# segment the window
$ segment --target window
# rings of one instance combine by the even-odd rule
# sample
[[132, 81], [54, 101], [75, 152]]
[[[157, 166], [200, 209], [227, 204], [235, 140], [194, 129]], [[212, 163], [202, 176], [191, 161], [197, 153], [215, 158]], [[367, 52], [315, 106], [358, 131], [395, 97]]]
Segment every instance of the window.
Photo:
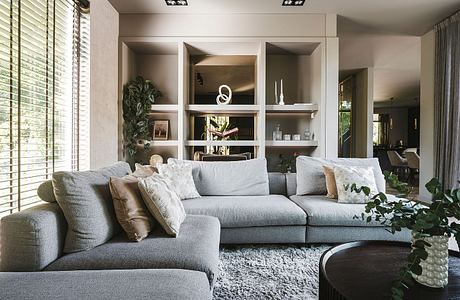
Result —
[[373, 145], [376, 146], [388, 146], [389, 142], [389, 133], [390, 115], [386, 114], [373, 114]]
[[10, 0], [0, 2], [0, 217], [31, 206], [41, 201], [36, 194], [36, 190], [40, 183], [50, 178], [53, 171], [87, 169], [89, 162], [88, 147], [89, 135], [89, 14], [84, 14], [82, 4], [68, 0]]

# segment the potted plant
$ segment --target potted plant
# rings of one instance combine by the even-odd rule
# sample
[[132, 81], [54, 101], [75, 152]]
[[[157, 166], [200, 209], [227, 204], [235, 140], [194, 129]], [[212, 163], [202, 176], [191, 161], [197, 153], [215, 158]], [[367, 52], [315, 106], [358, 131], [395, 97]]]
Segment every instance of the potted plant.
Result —
[[151, 109], [151, 105], [155, 102], [155, 99], [162, 96], [161, 92], [154, 86], [150, 80], [146, 80], [142, 76], [138, 76], [136, 79], [129, 82], [123, 87], [123, 108], [124, 130], [124, 143], [128, 158], [131, 159], [137, 151], [137, 144], [144, 143], [144, 148], [148, 148], [149, 144], [143, 141], [148, 138], [149, 134], [150, 122], [148, 116]]
[[355, 184], [346, 187], [357, 193], [363, 192], [369, 199], [361, 218], [369, 222], [374, 220], [390, 227], [389, 229], [393, 234], [405, 228], [412, 232], [412, 250], [408, 256], [406, 264], [401, 268], [399, 277], [394, 283], [391, 290], [393, 299], [403, 299], [404, 292], [413, 284], [413, 280], [430, 287], [441, 288], [447, 286], [448, 272], [448, 241], [451, 236], [455, 237], [457, 244], [460, 244], [460, 224], [448, 218], [460, 219], [460, 189], [443, 191], [441, 183], [435, 178], [429, 181], [425, 186], [431, 194], [433, 199], [430, 204], [423, 204], [415, 200], [410, 200], [406, 198], [410, 190], [407, 184], [399, 181], [397, 176], [385, 171], [385, 178], [391, 187], [398, 191], [397, 199], [389, 199], [383, 192], [371, 196], [369, 187], [363, 186], [358, 188]]

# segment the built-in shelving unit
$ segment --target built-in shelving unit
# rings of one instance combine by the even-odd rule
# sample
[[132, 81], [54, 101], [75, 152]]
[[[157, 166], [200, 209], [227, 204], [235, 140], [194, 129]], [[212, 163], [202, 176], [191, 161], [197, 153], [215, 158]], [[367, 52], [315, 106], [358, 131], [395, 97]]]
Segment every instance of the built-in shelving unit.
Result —
[[232, 105], [234, 104], [226, 105], [204, 105], [192, 104], [190, 105], [186, 105], [185, 110], [192, 113], [218, 114], [254, 114], [260, 111], [260, 105]]
[[[169, 120], [169, 140], [151, 140], [149, 149], [141, 159], [147, 162], [151, 154], [156, 153], [166, 158], [175, 157], [182, 159], [193, 159], [194, 151], [208, 151], [214, 147], [229, 146], [232, 153], [237, 151], [253, 153], [255, 157], [267, 157], [270, 170], [276, 170], [280, 155], [288, 155], [294, 152], [314, 156], [324, 156], [326, 152], [326, 127], [325, 115], [327, 108], [326, 98], [327, 82], [326, 39], [320, 37], [314, 38], [207, 38], [193, 39], [177, 37], [166, 38], [138, 37], [121, 38], [121, 86], [139, 74], [153, 82], [164, 95], [151, 106], [150, 120]], [[230, 122], [242, 128], [240, 138], [235, 140], [217, 141], [204, 137], [204, 125], [210, 116], [227, 117]], [[220, 84], [229, 84], [233, 91], [233, 102], [228, 105], [214, 104]], [[273, 141], [273, 132], [278, 123], [284, 134], [301, 134], [302, 141]], [[281, 79], [283, 79], [285, 100], [286, 105], [279, 105], [276, 101], [273, 82], [277, 81], [279, 92]], [[314, 136], [314, 140], [304, 140], [304, 133], [308, 129]]]
[[178, 105], [176, 104], [155, 104], [151, 106], [151, 113], [177, 113], [178, 109]]
[[266, 147], [317, 147], [318, 145], [318, 141], [309, 141], [305, 140], [297, 141], [279, 141], [267, 140], [266, 143]]
[[257, 141], [245, 140], [229, 140], [225, 141], [209, 140], [187, 140], [185, 143], [186, 146], [228, 146], [251, 147], [258, 146], [259, 142]]

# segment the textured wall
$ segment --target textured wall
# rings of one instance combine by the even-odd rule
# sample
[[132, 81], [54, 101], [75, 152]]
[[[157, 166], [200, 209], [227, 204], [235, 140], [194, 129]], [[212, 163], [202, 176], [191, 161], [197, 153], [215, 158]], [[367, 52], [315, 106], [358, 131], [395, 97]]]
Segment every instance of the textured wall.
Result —
[[118, 123], [118, 46], [119, 24], [119, 17], [118, 13], [107, 0], [95, 0], [91, 2], [91, 44], [90, 48], [91, 56], [90, 70], [91, 76], [90, 95], [91, 99], [90, 106], [90, 165], [91, 169], [97, 168], [108, 165], [118, 160]]

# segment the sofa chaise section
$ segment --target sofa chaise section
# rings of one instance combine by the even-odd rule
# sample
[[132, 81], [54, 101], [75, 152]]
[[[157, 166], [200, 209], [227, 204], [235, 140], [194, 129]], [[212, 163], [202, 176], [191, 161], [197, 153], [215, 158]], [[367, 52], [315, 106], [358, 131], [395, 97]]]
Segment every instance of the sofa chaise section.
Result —
[[0, 273], [0, 282], [1, 298], [8, 299], [44, 299], [66, 299], [70, 300], [85, 299], [156, 299], [160, 300], [179, 299], [183, 300], [212, 299], [212, 292], [209, 287], [205, 273], [196, 271], [167, 269], [143, 269], [139, 270], [115, 270], [93, 271], [70, 271], [48, 272], [8, 272]]
[[221, 224], [221, 243], [225, 244], [262, 243], [305, 243], [305, 237], [306, 215], [302, 209], [286, 197], [282, 195], [267, 195], [263, 196], [204, 196], [200, 198], [190, 199], [182, 201], [187, 214], [204, 215], [213, 216], [218, 218]]
[[156, 229], [145, 239], [138, 243], [129, 241], [124, 233], [119, 234], [104, 244], [89, 250], [64, 255], [46, 267], [45, 271], [95, 270], [122, 269], [183, 269], [203, 272], [207, 275], [211, 288], [218, 273], [220, 226], [216, 217], [188, 215], [181, 227], [181, 231], [177, 238], [171, 238], [157, 225]]

